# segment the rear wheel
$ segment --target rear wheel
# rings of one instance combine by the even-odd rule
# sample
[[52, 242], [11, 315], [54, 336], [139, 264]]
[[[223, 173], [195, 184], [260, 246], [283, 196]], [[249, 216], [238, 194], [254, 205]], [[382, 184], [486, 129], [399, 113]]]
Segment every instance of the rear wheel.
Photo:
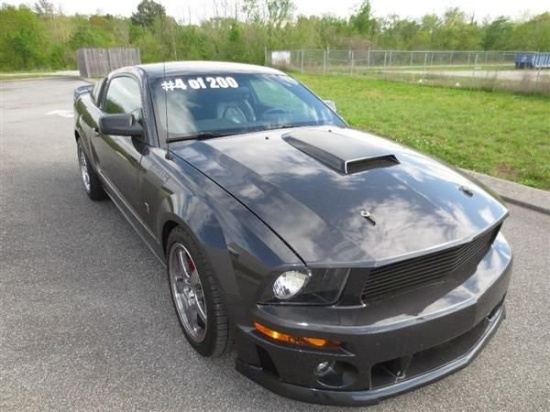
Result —
[[220, 297], [220, 292], [210, 263], [200, 247], [188, 233], [180, 227], [176, 227], [170, 234], [168, 241], [167, 256], [167, 268], [171, 292], [176, 312], [186, 338], [196, 351], [205, 357], [218, 356], [229, 350], [230, 342], [227, 316]]
[[84, 188], [89, 198], [93, 200], [100, 200], [105, 198], [106, 196], [98, 176], [91, 166], [88, 158], [82, 147], [80, 138], [77, 142], [77, 152], [81, 176]]

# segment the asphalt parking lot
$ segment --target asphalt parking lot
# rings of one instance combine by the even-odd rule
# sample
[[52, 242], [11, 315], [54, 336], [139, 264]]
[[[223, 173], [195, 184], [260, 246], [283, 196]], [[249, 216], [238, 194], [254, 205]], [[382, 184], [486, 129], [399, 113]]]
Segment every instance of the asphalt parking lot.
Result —
[[[281, 410], [304, 411], [337, 409], [306, 404], [279, 397], [248, 380], [234, 370], [234, 354], [213, 360], [203, 359], [187, 345], [174, 313], [164, 270], [110, 201], [95, 203], [89, 201], [81, 185], [75, 152], [72, 118], [72, 94], [75, 87], [84, 83], [75, 78], [0, 82], [0, 244], [0, 411], [38, 410], [153, 410], [242, 411]], [[479, 358], [467, 368], [437, 383], [368, 408], [369, 411], [550, 411], [550, 304], [550, 216], [510, 205], [511, 216], [503, 228], [515, 252], [515, 272], [507, 300], [508, 318]]]

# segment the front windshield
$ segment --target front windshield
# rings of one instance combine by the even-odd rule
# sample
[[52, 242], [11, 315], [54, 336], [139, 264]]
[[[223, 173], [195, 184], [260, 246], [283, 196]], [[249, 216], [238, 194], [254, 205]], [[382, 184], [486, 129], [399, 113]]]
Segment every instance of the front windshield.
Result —
[[183, 75], [158, 79], [152, 84], [154, 107], [159, 135], [174, 141], [181, 138], [211, 137], [282, 128], [323, 125], [334, 125], [344, 127], [345, 123], [318, 98], [297, 81], [285, 75], [264, 74], [220, 73], [213, 75]]

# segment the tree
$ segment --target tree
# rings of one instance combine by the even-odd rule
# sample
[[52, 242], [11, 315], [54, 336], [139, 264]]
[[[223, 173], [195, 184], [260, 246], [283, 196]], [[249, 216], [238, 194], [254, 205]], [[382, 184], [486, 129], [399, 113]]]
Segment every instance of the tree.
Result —
[[53, 16], [53, 15], [55, 11], [55, 7], [53, 3], [47, 0], [40, 0], [34, 4], [33, 9], [39, 16]]
[[262, 46], [258, 45], [262, 48], [266, 46], [271, 49], [282, 47], [286, 39], [284, 32], [288, 35], [287, 31], [291, 29], [292, 22], [295, 6], [293, 0], [244, 0], [242, 9], [246, 17], [246, 21], [256, 32], [256, 39], [253, 44], [258, 44], [257, 39], [261, 39], [265, 37], [265, 41]]
[[429, 49], [433, 48], [435, 44], [435, 40], [440, 29], [442, 23], [439, 17], [435, 14], [428, 14], [423, 16], [421, 20], [421, 30], [419, 34], [419, 43], [421, 43], [416, 46], [421, 49]]
[[292, 19], [293, 13], [295, 9], [295, 6], [292, 0], [266, 0], [265, 4], [267, 12], [268, 20], [270, 26], [278, 30], [282, 27], [283, 23], [288, 22]]
[[518, 50], [537, 51], [546, 52], [550, 51], [550, 12], [546, 12], [516, 26], [514, 32], [514, 38], [513, 45], [514, 49]]
[[137, 12], [133, 13], [131, 17], [131, 20], [133, 24], [141, 26], [145, 28], [152, 28], [157, 18], [161, 18], [162, 19], [166, 17], [166, 12], [164, 6], [152, 0], [142, 0], [140, 4], [137, 7]]
[[23, 5], [16, 8], [13, 6], [3, 4], [0, 10], [0, 21], [2, 24], [2, 31], [0, 31], [0, 67], [4, 67], [14, 69], [27, 69], [41, 66], [44, 62], [44, 46], [45, 40], [41, 28], [39, 17], [29, 8]]
[[283, 26], [283, 24], [292, 20], [293, 14], [296, 7], [292, 0], [244, 0], [243, 6], [243, 10], [247, 18], [247, 21], [254, 24], [262, 23], [272, 28], [279, 29]]
[[356, 33], [367, 37], [372, 38], [376, 31], [376, 19], [372, 15], [372, 8], [370, 0], [364, 0], [355, 14], [352, 15], [350, 19], [350, 23]]
[[70, 49], [75, 51], [81, 48], [101, 47], [105, 47], [108, 45], [107, 42], [102, 34], [93, 28], [88, 22], [77, 26], [75, 30], [71, 35], [69, 41], [67, 43]]
[[511, 41], [514, 29], [514, 24], [505, 17], [500, 17], [487, 25], [484, 30], [483, 46], [484, 50], [510, 50], [512, 46]]
[[439, 28], [438, 36], [434, 38], [433, 48], [444, 50], [480, 50], [483, 40], [483, 33], [475, 22], [467, 19], [465, 13], [458, 8], [450, 8], [444, 13], [442, 25]]

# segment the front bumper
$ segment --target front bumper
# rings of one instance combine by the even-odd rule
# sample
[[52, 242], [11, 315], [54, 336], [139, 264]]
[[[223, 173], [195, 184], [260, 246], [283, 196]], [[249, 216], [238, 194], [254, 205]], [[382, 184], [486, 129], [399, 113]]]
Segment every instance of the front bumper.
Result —
[[[237, 369], [246, 376], [278, 394], [306, 402], [353, 406], [370, 404], [430, 383], [464, 367], [472, 362], [498, 328], [505, 315], [504, 300], [510, 280], [512, 261], [511, 252], [503, 236], [499, 235], [490, 251], [480, 263], [476, 272], [460, 285], [439, 284], [364, 307], [346, 308], [340, 307], [318, 307], [256, 306], [251, 313], [251, 321], [290, 335], [320, 338], [342, 342], [341, 347], [321, 349], [295, 346], [275, 341], [262, 335], [250, 327], [240, 326], [236, 337], [238, 350]], [[328, 379], [315, 369], [323, 362], [335, 365], [333, 369], [338, 376]]]

